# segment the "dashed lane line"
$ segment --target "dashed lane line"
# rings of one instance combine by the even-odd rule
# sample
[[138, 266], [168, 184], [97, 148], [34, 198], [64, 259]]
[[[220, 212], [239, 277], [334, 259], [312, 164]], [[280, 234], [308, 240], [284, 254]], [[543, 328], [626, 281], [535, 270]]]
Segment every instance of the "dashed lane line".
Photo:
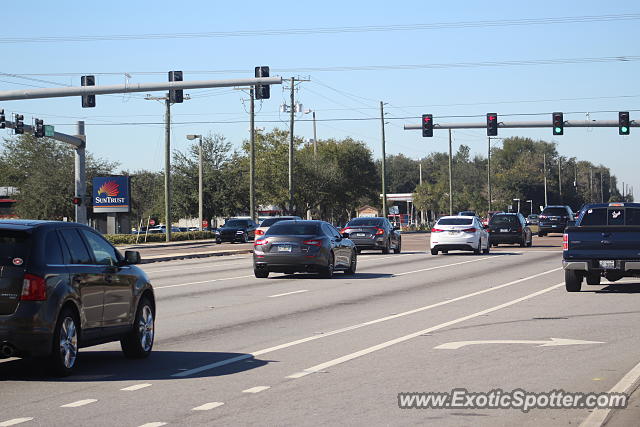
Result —
[[267, 390], [271, 388], [270, 386], [257, 386], [252, 388], [251, 388], [241, 391], [244, 393], [250, 393], [254, 394], [259, 393], [263, 391]]
[[280, 294], [272, 295], [268, 296], [268, 298], [273, 298], [285, 296], [295, 294], [301, 293], [308, 292], [308, 290], [297, 290], [299, 291], [294, 291]]
[[222, 402], [210, 402], [194, 408], [191, 410], [196, 411], [207, 411], [224, 405], [224, 403]]
[[148, 387], [149, 387], [153, 384], [147, 383], [142, 383], [144, 384], [140, 384], [134, 385], [120, 389], [122, 391], [135, 391]]
[[72, 408], [84, 406], [92, 403], [97, 402], [97, 399], [84, 399], [86, 400], [82, 400], [63, 405], [60, 406], [63, 408]]
[[185, 377], [240, 361], [253, 358], [258, 356], [312, 341], [350, 331], [375, 324], [391, 320], [442, 306], [507, 287], [551, 273], [561, 270], [561, 268], [556, 268], [522, 278], [500, 285], [495, 286], [429, 305], [410, 310], [339, 329], [324, 333], [320, 333], [300, 339], [238, 356], [212, 363], [188, 370], [175, 373], [171, 377]]
[[0, 422], [0, 427], [7, 427], [12, 426], [33, 420], [35, 418], [29, 417], [25, 417], [23, 418], [17, 418], [9, 420], [2, 422]]

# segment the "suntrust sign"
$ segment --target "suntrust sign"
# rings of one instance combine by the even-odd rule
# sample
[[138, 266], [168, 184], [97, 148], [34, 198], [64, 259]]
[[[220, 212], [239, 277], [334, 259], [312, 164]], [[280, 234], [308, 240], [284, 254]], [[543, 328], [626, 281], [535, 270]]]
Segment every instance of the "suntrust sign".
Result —
[[93, 192], [92, 196], [93, 208], [94, 213], [123, 212], [130, 212], [129, 185], [129, 177], [125, 176], [113, 176], [111, 177], [99, 177], [93, 178]]

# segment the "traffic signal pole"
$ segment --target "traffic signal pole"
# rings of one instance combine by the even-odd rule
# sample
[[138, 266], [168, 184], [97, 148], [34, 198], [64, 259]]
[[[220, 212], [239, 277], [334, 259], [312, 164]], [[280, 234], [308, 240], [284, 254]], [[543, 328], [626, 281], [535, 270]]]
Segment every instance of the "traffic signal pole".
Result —
[[87, 217], [86, 183], [86, 149], [85, 126], [84, 121], [77, 121], [77, 136], [82, 139], [82, 145], [75, 147], [75, 169], [74, 167], [75, 182], [74, 187], [75, 195], [80, 197], [81, 201], [79, 205], [75, 205], [75, 222], [83, 224], [88, 224]]
[[[564, 121], [564, 128], [579, 127], [593, 128], [594, 127], [609, 127], [618, 128], [619, 124], [618, 120], [581, 120], [577, 121]], [[549, 128], [553, 127], [552, 120], [546, 121], [530, 121], [498, 122], [498, 128]], [[434, 123], [434, 129], [483, 129], [487, 126], [485, 122], [477, 123]], [[404, 130], [422, 130], [422, 124], [404, 124]], [[633, 121], [629, 122], [629, 127], [640, 127], [640, 121]]]

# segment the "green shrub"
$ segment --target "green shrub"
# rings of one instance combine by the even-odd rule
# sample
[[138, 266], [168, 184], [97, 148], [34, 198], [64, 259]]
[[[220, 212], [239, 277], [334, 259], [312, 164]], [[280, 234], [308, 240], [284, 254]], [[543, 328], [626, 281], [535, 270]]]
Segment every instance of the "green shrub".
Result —
[[[171, 240], [174, 241], [200, 240], [207, 239], [215, 239], [215, 233], [208, 231], [195, 231], [193, 232], [175, 232], [171, 234]], [[136, 236], [139, 244], [145, 244], [145, 235], [143, 234], [139, 235], [139, 236], [131, 234], [105, 234], [104, 237], [110, 242], [115, 245], [128, 244], [136, 244]], [[157, 233], [153, 234], [147, 234], [146, 243], [166, 242], [166, 237], [164, 233]]]

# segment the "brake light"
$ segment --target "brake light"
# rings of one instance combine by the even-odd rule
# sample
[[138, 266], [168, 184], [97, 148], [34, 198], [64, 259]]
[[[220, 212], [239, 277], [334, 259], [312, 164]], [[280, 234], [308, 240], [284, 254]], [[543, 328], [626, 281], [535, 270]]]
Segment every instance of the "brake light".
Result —
[[376, 227], [377, 232], [376, 230], [375, 236], [376, 235], [383, 235], [384, 233], [384, 229], [383, 229]]
[[263, 235], [266, 233], [262, 230], [256, 229], [255, 231], [255, 235], [258, 236]]
[[306, 240], [302, 242], [303, 244], [311, 246], [315, 246], [319, 247], [322, 246], [322, 242], [319, 240]]
[[27, 273], [24, 273], [23, 284], [20, 300], [25, 301], [39, 301], [46, 300], [46, 283], [44, 279], [38, 276]]
[[432, 227], [431, 232], [443, 232], [446, 230], [433, 228]]
[[346, 228], [342, 228], [340, 232], [340, 233], [344, 233], [348, 231], [349, 229], [350, 231], [350, 227], [344, 227]]
[[563, 251], [565, 251], [569, 249], [569, 245], [568, 234], [564, 233], [566, 234], [563, 234]]
[[545, 215], [541, 215], [540, 214], [539, 219], [547, 219], [547, 216]]
[[461, 231], [468, 233], [474, 233], [478, 230], [476, 228], [472, 227], [473, 228], [464, 229]]
[[259, 246], [264, 245], [268, 243], [268, 240], [264, 239], [259, 239], [254, 242], [254, 246]]

